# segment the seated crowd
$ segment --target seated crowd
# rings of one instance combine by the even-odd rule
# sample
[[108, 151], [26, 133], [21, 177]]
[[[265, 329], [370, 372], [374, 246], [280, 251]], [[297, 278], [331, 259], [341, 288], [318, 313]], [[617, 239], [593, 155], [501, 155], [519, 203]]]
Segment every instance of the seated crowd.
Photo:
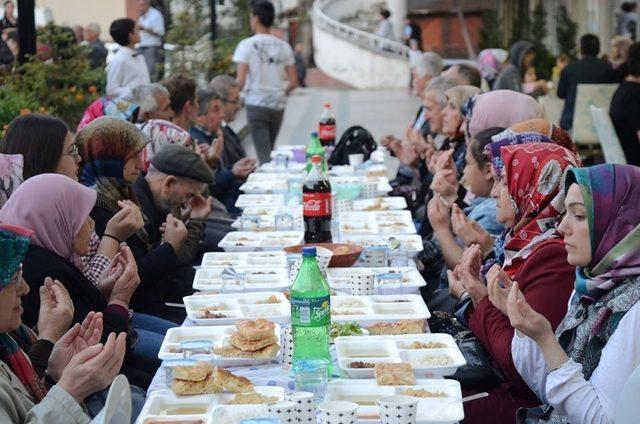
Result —
[[[456, 374], [466, 395], [486, 391], [490, 396], [465, 404], [465, 423], [611, 423], [623, 383], [640, 362], [635, 330], [640, 330], [640, 192], [640, 167], [606, 164], [584, 167], [569, 133], [546, 120], [534, 97], [512, 89], [481, 92], [482, 76], [476, 68], [462, 64], [444, 68], [442, 59], [434, 53], [423, 53], [414, 68], [413, 91], [423, 102], [403, 136], [388, 135], [380, 141], [403, 163], [394, 182], [394, 193], [407, 197], [425, 246], [415, 263], [428, 284], [421, 292], [433, 315], [429, 323], [432, 332], [447, 332], [473, 348], [481, 364]], [[185, 309], [171, 306], [193, 292], [194, 267], [232, 229], [231, 222], [240, 212], [235, 206], [241, 184], [256, 167], [256, 160], [248, 157], [230, 124], [240, 109], [240, 85], [230, 76], [218, 76], [200, 90], [193, 79], [180, 75], [156, 84], [142, 84], [128, 90], [125, 99], [100, 98], [87, 109], [75, 134], [59, 118], [31, 113], [13, 119], [0, 143], [0, 422], [88, 422], [103, 408], [106, 391], [117, 374], [125, 374], [132, 386], [133, 420], [142, 407], [151, 379], [160, 365], [157, 355], [167, 330], [184, 322]], [[519, 45], [507, 71], [495, 76], [497, 86], [520, 86], [516, 65], [529, 61], [527, 45]], [[631, 75], [640, 75], [640, 48], [633, 46], [627, 68]]]

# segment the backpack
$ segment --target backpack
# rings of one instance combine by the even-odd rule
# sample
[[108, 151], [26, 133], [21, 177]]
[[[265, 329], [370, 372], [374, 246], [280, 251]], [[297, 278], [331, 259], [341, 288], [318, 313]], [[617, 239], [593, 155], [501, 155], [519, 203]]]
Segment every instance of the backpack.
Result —
[[328, 163], [333, 166], [338, 165], [345, 165], [349, 164], [349, 155], [354, 154], [364, 154], [364, 160], [369, 160], [370, 154], [378, 147], [373, 137], [369, 131], [360, 126], [352, 126], [343, 133], [340, 139], [330, 157]]

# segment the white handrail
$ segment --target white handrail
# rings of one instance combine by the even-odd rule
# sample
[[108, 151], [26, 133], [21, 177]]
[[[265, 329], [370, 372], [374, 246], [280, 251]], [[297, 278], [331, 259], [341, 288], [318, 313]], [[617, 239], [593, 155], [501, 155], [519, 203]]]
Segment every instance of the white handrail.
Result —
[[341, 0], [314, 0], [312, 19], [314, 24], [320, 28], [330, 32], [343, 39], [351, 42], [361, 47], [386, 56], [407, 59], [409, 48], [402, 43], [384, 38], [369, 32], [363, 31], [340, 22], [328, 16], [323, 10], [330, 4]]

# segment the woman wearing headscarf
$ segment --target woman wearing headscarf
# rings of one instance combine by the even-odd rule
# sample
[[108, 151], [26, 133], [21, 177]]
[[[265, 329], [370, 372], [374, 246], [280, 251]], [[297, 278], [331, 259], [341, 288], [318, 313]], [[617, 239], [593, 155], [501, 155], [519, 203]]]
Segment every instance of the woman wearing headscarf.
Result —
[[21, 264], [29, 248], [29, 238], [33, 232], [24, 228], [0, 224], [0, 422], [25, 423], [88, 423], [90, 419], [83, 410], [81, 402], [88, 396], [107, 387], [113, 380], [121, 366], [126, 348], [126, 333], [110, 334], [104, 345], [98, 344], [103, 326], [102, 314], [89, 313], [81, 325], [77, 324], [64, 334], [53, 348], [53, 352], [48, 360], [48, 369], [44, 379], [39, 376], [28, 357], [10, 333], [16, 331], [31, 331], [21, 325], [21, 298], [29, 293], [30, 288], [22, 278]]
[[[447, 102], [444, 108], [441, 133], [446, 137], [439, 152], [435, 152], [426, 158], [427, 166], [430, 175], [424, 179], [420, 194], [421, 199], [427, 199], [432, 197], [434, 188], [439, 186], [446, 187], [439, 189], [440, 195], [450, 203], [458, 201], [462, 204], [467, 190], [461, 185], [457, 183], [462, 176], [465, 166], [465, 157], [466, 147], [461, 106], [470, 98], [479, 93], [479, 88], [472, 86], [458, 86], [446, 90], [444, 94]], [[427, 286], [420, 291], [425, 298], [431, 297], [432, 292], [437, 288], [440, 275], [445, 265], [441, 250], [433, 233], [433, 228], [430, 224], [428, 214], [425, 214], [420, 230], [424, 248], [418, 259], [421, 263], [421, 273], [427, 282]], [[442, 181], [438, 182], [439, 177]]]
[[533, 132], [541, 134], [549, 138], [559, 145], [577, 154], [578, 153], [577, 146], [567, 131], [553, 124], [549, 121], [545, 119], [540, 118], [538, 119], [532, 119], [516, 123], [506, 130], [509, 133], [513, 133], [517, 134], [522, 133]]
[[498, 286], [498, 281], [489, 281], [489, 289], [494, 303], [505, 303], [510, 322], [517, 331], [513, 338], [511, 350], [517, 370], [545, 404], [541, 407], [518, 413], [520, 422], [535, 423], [613, 423], [617, 404], [624, 382], [640, 363], [640, 351], [637, 343], [640, 325], [640, 210], [637, 206], [640, 201], [640, 168], [627, 165], [604, 164], [570, 171], [565, 183], [567, 213], [558, 229], [563, 235], [569, 264], [576, 267], [575, 282], [566, 315], [553, 334], [553, 324], [522, 296], [521, 285], [503, 279], [504, 289]]
[[[103, 341], [109, 333], [127, 332], [129, 336], [129, 348], [133, 349], [137, 335], [130, 325], [129, 308], [130, 299], [139, 282], [135, 261], [129, 247], [123, 247], [117, 263], [122, 266], [113, 269], [115, 274], [110, 292], [108, 297], [81, 272], [81, 256], [87, 252], [93, 223], [89, 216], [96, 199], [96, 192], [67, 177], [56, 174], [40, 174], [23, 182], [0, 211], [0, 222], [33, 229], [32, 244], [23, 262], [25, 279], [32, 291], [24, 297], [24, 323], [30, 326], [36, 325], [40, 302], [37, 293], [45, 278], [49, 277], [62, 283], [69, 293], [74, 305], [74, 322], [82, 322], [91, 310], [102, 312], [104, 324]], [[144, 388], [148, 386], [150, 375], [137, 369], [148, 366], [143, 360], [136, 361], [131, 350], [125, 360], [123, 370], [133, 383]]]
[[511, 90], [498, 90], [477, 95], [467, 101], [463, 109], [465, 115], [467, 136], [469, 138], [474, 137], [478, 132], [491, 127], [499, 127], [508, 128], [517, 123], [524, 121], [543, 117], [542, 109], [535, 99], [527, 95]]
[[506, 61], [508, 56], [508, 52], [502, 49], [486, 49], [479, 52], [477, 60], [479, 69], [483, 78], [487, 81], [489, 87], [492, 87], [494, 81], [499, 73], [501, 72], [503, 65]]
[[[80, 175], [80, 183], [97, 191], [97, 199], [90, 216], [95, 220], [95, 230], [98, 235], [111, 237], [106, 224], [119, 212], [121, 205], [131, 203], [138, 207], [138, 201], [131, 186], [141, 174], [143, 167], [142, 152], [148, 148], [148, 144], [142, 132], [131, 123], [111, 118], [99, 118], [88, 125], [79, 132], [76, 137], [82, 156]], [[150, 328], [163, 335], [169, 323], [165, 319], [180, 323], [186, 316], [184, 310], [164, 306], [167, 299], [162, 295], [171, 283], [168, 277], [175, 271], [177, 264], [177, 256], [172, 246], [165, 242], [153, 247], [145, 227], [141, 226], [138, 231], [125, 240], [117, 240], [128, 244], [135, 257], [141, 281], [140, 285], [132, 297], [131, 306], [136, 311], [164, 318], [165, 325], [146, 327], [146, 315], [134, 314], [134, 326], [141, 329]], [[143, 216], [144, 221], [148, 223], [148, 218]]]
[[522, 83], [524, 72], [532, 65], [535, 55], [533, 44], [527, 41], [521, 40], [516, 42], [510, 47], [508, 59], [509, 63], [501, 71], [495, 80], [492, 89], [495, 90], [513, 90], [518, 92], [522, 91]]
[[141, 152], [143, 165], [143, 169], [146, 173], [149, 167], [151, 159], [160, 149], [167, 145], [172, 144], [182, 145], [196, 151], [197, 147], [195, 142], [189, 132], [169, 121], [158, 119], [152, 119], [140, 125], [141, 130], [149, 142]]
[[[567, 263], [563, 242], [555, 227], [559, 216], [564, 210], [564, 190], [562, 186], [566, 172], [575, 165], [575, 157], [570, 151], [551, 143], [531, 143], [501, 147], [499, 153], [501, 160], [497, 162], [490, 152], [494, 171], [495, 183], [491, 194], [497, 201], [497, 219], [509, 229], [504, 239], [502, 267], [496, 266], [487, 273], [487, 279], [498, 278], [510, 278], [520, 283], [525, 298], [550, 321], [555, 329], [566, 312], [566, 302], [571, 291], [571, 277], [574, 269]], [[465, 405], [465, 422], [511, 423], [518, 407], [536, 405], [537, 399], [524, 382], [514, 366], [510, 347], [514, 330], [509, 324], [505, 306], [492, 304], [489, 299], [487, 288], [480, 279], [481, 251], [477, 245], [466, 250], [460, 263], [454, 272], [450, 284], [461, 286], [473, 304], [465, 313], [469, 328], [477, 337], [487, 351], [495, 368], [501, 372], [502, 380], [499, 386], [489, 389], [490, 397]]]

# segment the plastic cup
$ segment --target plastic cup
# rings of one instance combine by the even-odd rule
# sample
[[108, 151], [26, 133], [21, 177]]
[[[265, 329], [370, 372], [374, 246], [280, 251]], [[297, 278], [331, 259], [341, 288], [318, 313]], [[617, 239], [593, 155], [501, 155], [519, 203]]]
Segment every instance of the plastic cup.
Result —
[[357, 296], [373, 295], [375, 286], [375, 273], [367, 270], [361, 271], [350, 274], [349, 278], [351, 290], [351, 294]]
[[385, 396], [378, 400], [380, 411], [381, 424], [411, 424], [416, 423], [417, 407], [418, 399], [410, 396]]
[[364, 161], [364, 154], [360, 153], [361, 154], [351, 154], [348, 156], [349, 162], [350, 165], [355, 168], [362, 164]]
[[302, 423], [316, 423], [316, 412], [315, 395], [311, 392], [293, 392], [287, 395], [287, 400], [296, 403], [295, 409], [297, 420]]
[[329, 365], [328, 361], [320, 359], [310, 359], [308, 360], [299, 360], [293, 367], [295, 379], [295, 387], [296, 391], [301, 391], [313, 393], [316, 402], [322, 401], [326, 391], [328, 380]]
[[355, 424], [357, 421], [356, 415], [358, 407], [357, 403], [345, 401], [331, 401], [320, 404], [318, 408], [320, 410], [321, 420], [323, 424]]

